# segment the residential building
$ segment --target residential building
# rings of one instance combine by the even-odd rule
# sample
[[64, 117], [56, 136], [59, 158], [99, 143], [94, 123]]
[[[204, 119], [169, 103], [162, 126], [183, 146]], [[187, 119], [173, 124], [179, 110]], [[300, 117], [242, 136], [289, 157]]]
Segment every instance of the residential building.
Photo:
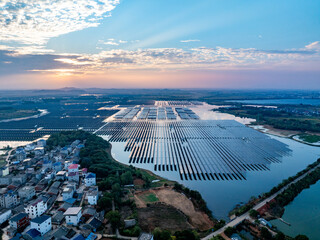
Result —
[[74, 193], [74, 189], [72, 187], [68, 186], [66, 186], [63, 190], [62, 194], [63, 200], [64, 201], [69, 200], [67, 199], [73, 198]]
[[11, 208], [17, 205], [18, 205], [18, 198], [16, 193], [11, 191], [10, 189], [7, 193], [0, 195], [0, 206], [6, 208]]
[[46, 140], [44, 139], [39, 139], [37, 142], [37, 146], [40, 147], [45, 147], [46, 145]]
[[28, 214], [24, 213], [19, 213], [10, 218], [9, 223], [12, 228], [17, 229], [22, 229], [29, 225], [29, 219]]
[[79, 172], [79, 165], [77, 164], [72, 164], [68, 166], [68, 173], [77, 172]]
[[41, 234], [37, 229], [31, 228], [33, 229], [29, 229], [24, 235], [23, 233], [23, 239], [30, 240], [34, 240], [32, 239], [39, 240], [43, 238], [41, 238]]
[[89, 190], [86, 195], [88, 202], [91, 205], [97, 205], [98, 199], [98, 188], [93, 188]]
[[28, 214], [31, 219], [38, 217], [44, 213], [47, 209], [47, 202], [45, 201], [40, 197], [31, 203], [25, 208], [25, 212]]
[[16, 149], [16, 151], [15, 156], [17, 161], [22, 162], [26, 157], [26, 153], [24, 149], [23, 148], [20, 148]]
[[2, 209], [0, 212], [0, 224], [4, 223], [6, 221], [11, 217], [12, 213], [13, 212], [9, 209]]
[[1, 167], [0, 170], [0, 176], [3, 177], [9, 175], [9, 168], [5, 166], [3, 167]]
[[34, 195], [35, 197], [36, 192], [35, 191], [35, 187], [33, 186], [25, 186], [23, 187], [18, 190], [18, 194], [21, 199], [25, 199], [28, 200], [32, 198]]
[[62, 211], [58, 211], [53, 215], [52, 219], [52, 223], [55, 224], [60, 225], [64, 219], [64, 216]]
[[68, 181], [73, 182], [71, 181], [75, 182], [79, 182], [79, 173], [77, 172], [69, 172], [68, 175]]
[[82, 208], [80, 207], [71, 207], [67, 209], [67, 210], [64, 214], [66, 221], [67, 225], [68, 224], [77, 226], [80, 221], [81, 215], [82, 214], [81, 211]]
[[25, 174], [19, 174], [17, 175], [12, 177], [12, 181], [13, 183], [22, 184], [26, 183], [27, 179], [27, 175]]
[[96, 185], [96, 174], [90, 172], [86, 174], [85, 181], [85, 185], [87, 186], [91, 186]]
[[0, 185], [7, 185], [11, 184], [12, 180], [12, 177], [10, 175], [6, 175], [8, 176], [0, 177]]
[[66, 171], [59, 171], [56, 175], [56, 180], [63, 180], [63, 182], [66, 178]]
[[62, 163], [60, 162], [55, 162], [53, 165], [53, 169], [57, 172], [61, 171], [63, 168]]
[[39, 156], [43, 155], [45, 151], [44, 152], [44, 147], [36, 147], [34, 150], [35, 156]]
[[44, 235], [52, 229], [52, 227], [51, 216], [47, 215], [43, 215], [38, 217], [37, 217], [33, 219], [30, 221], [31, 225], [31, 229], [35, 229], [39, 231], [43, 237], [43, 235]]
[[46, 169], [51, 169], [52, 167], [52, 161], [50, 160], [45, 160], [43, 163], [43, 168]]

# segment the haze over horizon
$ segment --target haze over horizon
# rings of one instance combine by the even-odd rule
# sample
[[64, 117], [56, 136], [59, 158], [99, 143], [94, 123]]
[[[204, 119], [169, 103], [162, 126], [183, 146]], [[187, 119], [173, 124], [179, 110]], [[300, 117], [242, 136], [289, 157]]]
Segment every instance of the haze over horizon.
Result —
[[79, 0], [33, 1], [23, 0], [15, 1], [5, 0], [0, 3], [0, 89], [53, 89], [67, 87], [90, 88], [161, 88], [286, 89], [320, 89], [320, 2], [315, 0], [308, 1], [290, 0], [250, 1], [240, 2], [235, 0], [221, 1], [204, 0], [200, 1], [186, 0], [134, 0]]

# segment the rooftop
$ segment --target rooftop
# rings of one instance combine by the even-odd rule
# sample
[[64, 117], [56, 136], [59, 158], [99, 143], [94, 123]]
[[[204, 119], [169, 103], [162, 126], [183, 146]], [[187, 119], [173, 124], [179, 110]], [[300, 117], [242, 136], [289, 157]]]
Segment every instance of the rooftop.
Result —
[[19, 213], [15, 215], [9, 220], [14, 221], [19, 221], [21, 219], [25, 217], [28, 217], [28, 214], [26, 213]]
[[67, 168], [70, 169], [78, 169], [79, 165], [78, 167], [78, 164], [72, 164]]
[[96, 178], [96, 174], [92, 173], [88, 173], [86, 176], [86, 178]]
[[68, 208], [64, 214], [65, 215], [76, 215], [80, 212], [82, 208], [80, 207], [72, 207]]
[[39, 224], [43, 223], [44, 222], [50, 218], [52, 217], [48, 215], [43, 215], [38, 217], [37, 217], [31, 220], [31, 222], [33, 222]]
[[33, 228], [33, 229], [28, 230], [26, 233], [27, 234], [33, 238], [34, 238], [41, 235], [41, 233], [37, 230]]

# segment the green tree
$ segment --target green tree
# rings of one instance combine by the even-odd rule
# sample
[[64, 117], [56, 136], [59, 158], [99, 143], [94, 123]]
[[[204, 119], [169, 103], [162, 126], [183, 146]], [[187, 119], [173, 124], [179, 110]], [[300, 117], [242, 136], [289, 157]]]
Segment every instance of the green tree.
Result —
[[267, 228], [263, 227], [260, 232], [260, 235], [261, 239], [266, 240], [271, 240], [273, 238], [272, 235]]
[[254, 218], [258, 218], [257, 217], [259, 214], [259, 212], [253, 209], [252, 208], [249, 212], [250, 217]]
[[309, 240], [309, 238], [307, 236], [303, 235], [299, 235], [301, 234], [298, 235], [293, 239], [298, 240]]
[[275, 239], [276, 240], [285, 240], [285, 235], [281, 232], [280, 232], [276, 234]]
[[175, 233], [176, 239], [177, 240], [198, 240], [199, 238], [193, 231], [189, 230], [182, 230], [184, 231], [179, 231]]
[[123, 173], [120, 178], [121, 179], [121, 183], [124, 185], [132, 184], [133, 182], [133, 180], [132, 173], [128, 171], [124, 173]]
[[226, 235], [226, 236], [231, 237], [232, 234], [235, 233], [235, 229], [231, 227], [227, 227], [224, 232]]
[[109, 196], [107, 196], [106, 193], [103, 197], [98, 200], [98, 206], [103, 209], [105, 210], [113, 208], [112, 207], [112, 198]]
[[117, 229], [118, 228], [122, 225], [121, 218], [121, 217], [118, 211], [111, 211], [106, 214], [106, 217], [109, 221], [113, 229]]
[[156, 240], [171, 240], [171, 236], [170, 232], [166, 230], [162, 230], [159, 228], [155, 228], [153, 232], [154, 238]]

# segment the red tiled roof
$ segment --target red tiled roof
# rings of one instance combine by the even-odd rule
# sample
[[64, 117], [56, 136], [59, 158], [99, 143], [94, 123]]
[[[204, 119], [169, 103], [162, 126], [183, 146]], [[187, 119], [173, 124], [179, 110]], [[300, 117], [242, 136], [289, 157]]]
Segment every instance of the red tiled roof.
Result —
[[67, 168], [70, 169], [78, 169], [78, 164], [72, 164]]

